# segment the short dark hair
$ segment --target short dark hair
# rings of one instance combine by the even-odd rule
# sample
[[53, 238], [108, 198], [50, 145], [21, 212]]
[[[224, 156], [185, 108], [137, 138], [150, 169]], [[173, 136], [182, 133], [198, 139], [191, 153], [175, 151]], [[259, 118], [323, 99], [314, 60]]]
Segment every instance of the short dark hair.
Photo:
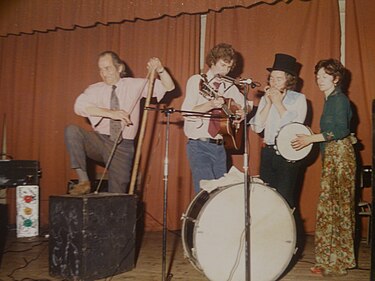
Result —
[[231, 69], [232, 70], [233, 70], [237, 62], [237, 53], [234, 49], [230, 44], [222, 43], [220, 43], [211, 49], [209, 53], [207, 54], [206, 59], [206, 64], [210, 67], [216, 64], [221, 58], [224, 62], [229, 63], [233, 62]]
[[120, 77], [122, 78], [126, 76], [126, 73], [125, 68], [126, 70], [125, 64], [121, 59], [118, 54], [112, 51], [105, 51], [101, 53], [100, 53], [98, 57], [100, 58], [105, 56], [108, 55], [112, 58], [113, 63], [116, 68], [119, 69], [122, 65], [122, 70], [120, 73]]
[[327, 74], [333, 76], [334, 80], [337, 79], [336, 85], [340, 85], [345, 75], [345, 68], [339, 60], [330, 58], [330, 59], [321, 60], [317, 63], [315, 67], [314, 74], [316, 75], [321, 68], [323, 68]]

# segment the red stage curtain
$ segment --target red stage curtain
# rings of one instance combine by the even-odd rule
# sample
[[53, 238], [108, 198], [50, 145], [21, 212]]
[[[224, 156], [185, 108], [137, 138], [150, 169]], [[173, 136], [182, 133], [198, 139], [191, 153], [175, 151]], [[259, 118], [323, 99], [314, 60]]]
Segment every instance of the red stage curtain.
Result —
[[72, 30], [78, 27], [92, 27], [98, 24], [104, 24], [119, 23], [125, 21], [134, 21], [138, 19], [142, 19], [146, 20], [162, 18], [164, 16], [177, 16], [183, 14], [190, 14], [205, 13], [210, 10], [219, 11], [224, 8], [240, 7], [250, 7], [260, 2], [267, 3], [272, 3], [282, 1], [280, 0], [201, 0], [197, 1], [193, 0], [183, 1], [147, 0], [138, 1], [124, 0], [79, 0], [71, 1], [49, 0], [14, 0], [10, 1], [0, 1], [0, 36], [5, 36], [11, 34], [32, 33], [36, 31], [43, 32], [59, 29]]

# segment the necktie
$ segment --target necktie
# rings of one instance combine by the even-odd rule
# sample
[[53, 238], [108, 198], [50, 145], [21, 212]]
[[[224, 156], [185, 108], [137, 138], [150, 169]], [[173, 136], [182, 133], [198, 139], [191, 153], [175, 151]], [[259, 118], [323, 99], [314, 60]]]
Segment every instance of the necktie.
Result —
[[[116, 139], [119, 134], [121, 130], [121, 122], [120, 120], [116, 120], [110, 119], [110, 138], [112, 141], [116, 141]], [[119, 108], [119, 103], [118, 98], [116, 94], [116, 86], [114, 85], [112, 85], [112, 90], [111, 94], [110, 107], [112, 110], [118, 110]]]
[[[209, 124], [208, 128], [208, 132], [213, 138], [219, 133], [220, 129], [220, 120], [217, 118], [211, 118]], [[221, 109], [215, 109], [210, 112], [215, 115], [220, 115], [221, 111]], [[213, 87], [214, 85], [215, 90], [218, 90], [220, 86], [220, 83], [216, 82], [213, 82]]]

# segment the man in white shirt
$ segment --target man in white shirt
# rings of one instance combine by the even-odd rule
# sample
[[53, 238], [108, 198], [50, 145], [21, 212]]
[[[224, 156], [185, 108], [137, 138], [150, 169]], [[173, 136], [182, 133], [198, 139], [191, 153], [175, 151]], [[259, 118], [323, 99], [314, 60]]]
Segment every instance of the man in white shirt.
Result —
[[[137, 133], [139, 125], [140, 101], [142, 97], [147, 97], [149, 80], [142, 78], [125, 78], [125, 64], [116, 53], [108, 50], [99, 55], [98, 62], [99, 73], [103, 81], [90, 85], [76, 100], [74, 108], [76, 114], [88, 118], [94, 131], [87, 131], [75, 125], [69, 125], [65, 130], [65, 140], [72, 167], [76, 172], [80, 182], [68, 192], [73, 195], [82, 195], [90, 192], [90, 182], [88, 177], [86, 159], [87, 157], [101, 163], [107, 163], [117, 138], [118, 140], [108, 170], [108, 191], [115, 193], [126, 193], [128, 186], [134, 153], [134, 139]], [[174, 84], [169, 74], [158, 58], [151, 58], [147, 65], [149, 72], [156, 71], [160, 79], [156, 79], [153, 89], [153, 96], [161, 100], [165, 93], [174, 89]], [[116, 123], [121, 128], [113, 132], [111, 123]], [[116, 100], [116, 108], [112, 106], [114, 97]]]
[[[210, 51], [206, 57], [206, 63], [209, 67], [207, 74], [197, 74], [190, 77], [186, 86], [186, 95], [182, 106], [182, 110], [200, 113], [216, 114], [215, 110], [221, 109], [225, 104], [225, 98], [230, 98], [234, 100], [233, 104], [236, 109], [235, 113], [239, 118], [233, 122], [240, 122], [245, 118], [245, 113], [243, 109], [244, 97], [236, 86], [222, 78], [228, 74], [236, 65], [237, 57], [236, 51], [228, 44], [222, 43], [217, 45]], [[206, 116], [185, 116], [184, 129], [184, 133], [188, 137], [187, 148], [187, 153], [192, 173], [194, 185], [194, 189], [196, 193], [200, 191], [199, 181], [203, 179], [207, 180], [221, 178], [227, 171], [227, 159], [224, 145], [222, 132], [218, 130], [214, 118], [210, 118]]]
[[275, 138], [281, 127], [289, 123], [294, 122], [304, 123], [306, 117], [307, 109], [306, 99], [304, 95], [295, 91], [294, 90], [297, 83], [297, 63], [295, 58], [286, 54], [276, 54], [273, 67], [266, 69], [270, 72], [269, 79], [269, 86], [265, 87], [265, 94], [261, 99], [255, 116], [250, 120], [251, 128], [257, 133], [264, 133], [263, 147], [261, 153], [260, 174], [260, 178], [278, 191], [287, 201], [291, 207], [295, 207], [297, 178], [300, 168], [300, 162], [291, 162], [278, 155], [274, 148], [275, 144]]

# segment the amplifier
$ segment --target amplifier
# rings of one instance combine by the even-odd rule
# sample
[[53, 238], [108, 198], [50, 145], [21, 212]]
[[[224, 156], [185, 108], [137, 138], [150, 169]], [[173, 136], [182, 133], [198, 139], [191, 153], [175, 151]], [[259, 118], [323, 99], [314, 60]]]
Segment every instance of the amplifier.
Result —
[[39, 169], [39, 162], [35, 160], [0, 160], [0, 187], [15, 187], [21, 185], [39, 185], [40, 170]]
[[133, 269], [135, 264], [135, 242], [137, 197], [133, 195], [114, 193], [100, 193], [78, 196], [65, 195], [57, 196], [50, 196], [49, 203], [49, 271], [51, 276], [60, 276], [64, 278], [82, 280], [94, 280], [111, 276]]

